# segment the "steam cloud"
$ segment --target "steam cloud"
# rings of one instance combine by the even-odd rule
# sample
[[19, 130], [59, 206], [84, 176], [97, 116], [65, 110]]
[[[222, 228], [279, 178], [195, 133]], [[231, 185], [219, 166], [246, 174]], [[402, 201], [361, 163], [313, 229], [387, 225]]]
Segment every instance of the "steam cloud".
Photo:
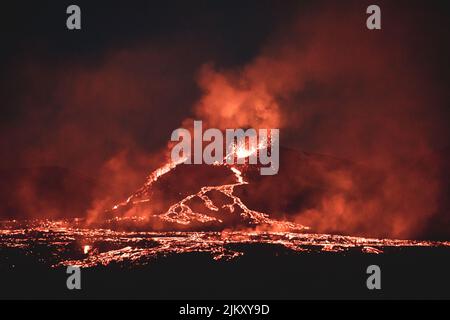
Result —
[[[365, 29], [365, 4], [357, 1], [332, 5], [322, 2], [311, 6], [277, 28], [251, 61], [237, 67], [224, 67], [214, 63], [213, 54], [200, 44], [176, 39], [175, 44], [153, 47], [146, 45], [108, 52], [92, 65], [69, 63], [54, 66], [42, 65], [31, 58], [22, 63], [18, 76], [25, 94], [17, 102], [24, 114], [20, 119], [20, 126], [6, 128], [9, 139], [2, 137], [2, 149], [16, 150], [1, 160], [6, 164], [14, 162], [24, 165], [56, 164], [73, 168], [100, 181], [93, 192], [94, 199], [90, 212], [97, 212], [119, 198], [123, 198], [143, 182], [147, 173], [165, 161], [166, 144], [172, 130], [192, 118], [204, 120], [211, 128], [281, 128], [281, 143], [304, 150], [352, 160], [360, 167], [358, 175], [351, 170], [326, 168], [319, 172], [322, 192], [314, 207], [304, 208], [289, 215], [289, 219], [313, 227], [316, 231], [391, 237], [414, 237], [426, 234], [429, 223], [442, 207], [442, 159], [434, 153], [435, 145], [445, 145], [447, 130], [442, 116], [445, 97], [430, 61], [423, 62], [425, 55], [419, 50], [426, 41], [420, 40], [422, 23], [413, 24], [415, 18], [404, 14], [401, 5], [383, 4], [383, 28], [390, 31], [372, 32]], [[266, 195], [272, 202], [281, 201], [293, 189], [303, 186], [305, 177], [298, 176], [290, 180], [288, 185], [278, 186]], [[186, 47], [199, 49], [180, 61], [178, 51]]]
[[[413, 54], [417, 48], [413, 38], [417, 30], [404, 20], [387, 20], [386, 27], [398, 30], [398, 34], [389, 37], [382, 33], [371, 33], [364, 29], [364, 16], [360, 14], [362, 6], [347, 3], [318, 9], [315, 14], [308, 16], [300, 15], [290, 27], [275, 35], [252, 62], [238, 69], [216, 70], [207, 64], [200, 73], [199, 83], [205, 93], [195, 108], [197, 116], [208, 121], [214, 127], [282, 127], [287, 133], [286, 141], [305, 149], [355, 160], [364, 168], [365, 176], [378, 175], [377, 182], [363, 181], [351, 171], [326, 169], [321, 172], [324, 191], [316, 207], [297, 212], [296, 220], [321, 232], [337, 232], [379, 236], [408, 237], [417, 236], [427, 224], [427, 220], [438, 211], [440, 198], [439, 161], [433, 153], [432, 141], [437, 139], [443, 126], [437, 105], [441, 102], [432, 85], [433, 81]], [[265, 197], [273, 196], [273, 202], [282, 201], [287, 192], [279, 191], [274, 193], [265, 193]], [[300, 188], [305, 177], [297, 177], [287, 188]]]

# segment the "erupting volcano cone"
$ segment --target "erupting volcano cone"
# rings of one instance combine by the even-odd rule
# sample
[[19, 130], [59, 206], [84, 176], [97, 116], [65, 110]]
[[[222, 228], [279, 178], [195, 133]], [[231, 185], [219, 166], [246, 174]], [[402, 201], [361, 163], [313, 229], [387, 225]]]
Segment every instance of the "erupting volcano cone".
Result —
[[306, 227], [287, 221], [279, 221], [270, 218], [268, 214], [251, 209], [236, 194], [251, 187], [245, 176], [259, 170], [258, 165], [230, 165], [226, 164], [214, 165], [189, 165], [185, 164], [171, 165], [166, 165], [167, 170], [161, 168], [150, 175], [147, 183], [124, 202], [115, 206], [109, 214], [113, 216], [112, 220], [124, 225], [136, 220], [145, 221], [145, 226], [155, 230], [194, 230], [209, 231], [213, 230], [259, 228], [270, 230], [302, 230]]

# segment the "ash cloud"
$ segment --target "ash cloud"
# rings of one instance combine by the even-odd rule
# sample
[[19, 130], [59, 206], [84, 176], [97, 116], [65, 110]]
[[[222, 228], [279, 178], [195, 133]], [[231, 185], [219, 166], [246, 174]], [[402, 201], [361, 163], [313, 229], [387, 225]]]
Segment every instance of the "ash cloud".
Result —
[[[364, 2], [351, 2], [331, 4], [327, 2], [306, 13], [301, 12], [292, 24], [273, 36], [251, 63], [236, 69], [203, 68], [199, 82], [205, 93], [196, 106], [196, 114], [216, 127], [229, 127], [235, 125], [246, 127], [281, 127], [285, 143], [314, 152], [350, 159], [360, 167], [356, 170], [331, 168], [301, 173], [318, 176], [321, 190], [310, 208], [305, 208], [295, 213], [295, 221], [314, 227], [315, 231], [394, 237], [415, 237], [427, 228], [427, 221], [437, 214], [444, 196], [441, 190], [441, 159], [436, 153], [436, 144], [448, 130], [442, 117], [444, 97], [439, 88], [441, 79], [435, 74], [430, 61], [423, 61], [422, 50], [433, 50], [421, 46], [430, 44], [422, 38], [429, 25], [422, 24], [423, 18], [417, 20], [421, 6], [401, 12], [402, 6], [383, 3], [383, 31], [370, 32], [365, 27]], [[290, 185], [279, 187], [284, 181], [278, 181], [276, 191], [268, 192], [270, 185], [257, 189], [274, 202], [293, 201], [291, 189], [300, 189], [310, 177], [299, 176], [285, 181]], [[288, 164], [293, 175], [299, 172], [295, 164]], [[375, 183], [370, 177], [378, 176]]]
[[[54, 62], [50, 53], [21, 55], [8, 61], [10, 79], [1, 79], [8, 91], [2, 92], [3, 100], [10, 106], [1, 125], [2, 168], [54, 165], [72, 168], [97, 181], [89, 212], [97, 212], [128, 195], [145, 181], [145, 175], [165, 161], [166, 145], [172, 130], [192, 118], [204, 120], [212, 128], [281, 128], [281, 142], [294, 148], [351, 160], [359, 169], [328, 167], [293, 177], [284, 185], [263, 185], [258, 191], [273, 203], [300, 199], [292, 190], [305, 190], [304, 205], [293, 212], [272, 212], [312, 227], [317, 231], [376, 236], [403, 237], [432, 236], [436, 226], [448, 220], [444, 174], [446, 167], [443, 158], [436, 150], [449, 145], [447, 121], [449, 115], [447, 87], [449, 70], [442, 66], [450, 50], [438, 33], [449, 28], [439, 7], [430, 12], [425, 1], [379, 2], [382, 12], [382, 31], [369, 31], [365, 27], [367, 1], [315, 1], [304, 4], [266, 2], [259, 7], [265, 13], [256, 13], [253, 6], [239, 10], [236, 4], [226, 8], [225, 13], [238, 18], [232, 21], [221, 16], [222, 10], [187, 10], [187, 21], [176, 19], [152, 29], [158, 40], [141, 31], [130, 41], [108, 46], [94, 49], [93, 57], [84, 51], [81, 58], [69, 55]], [[318, 184], [310, 200], [306, 180]], [[284, 164], [286, 171], [295, 172], [297, 163]], [[231, 29], [220, 27], [234, 22], [239, 26]], [[274, 11], [281, 13], [278, 19], [267, 13]]]

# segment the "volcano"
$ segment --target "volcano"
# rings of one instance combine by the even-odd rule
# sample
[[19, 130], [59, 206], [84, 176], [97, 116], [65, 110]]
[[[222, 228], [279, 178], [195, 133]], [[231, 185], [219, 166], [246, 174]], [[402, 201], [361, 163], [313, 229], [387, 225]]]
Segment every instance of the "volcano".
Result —
[[[248, 229], [298, 231], [308, 228], [304, 226], [287, 220], [275, 220], [262, 210], [253, 210], [237, 195], [250, 195], [249, 191], [257, 182], [254, 176], [259, 174], [259, 165], [244, 164], [240, 165], [219, 164], [213, 165], [195, 165], [169, 163], [150, 174], [145, 185], [135, 192], [125, 201], [114, 206], [106, 215], [107, 223], [116, 222], [121, 225], [131, 227], [130, 223], [139, 222], [133, 227], [142, 228], [143, 224], [147, 229], [168, 231], [172, 230], [187, 231], [217, 231], [229, 229], [238, 230]], [[273, 194], [273, 189], [267, 191]]]
[[[330, 175], [344, 173], [355, 181], [367, 185], [372, 179], [370, 174], [352, 162], [327, 156], [307, 153], [288, 148], [281, 148], [280, 153], [281, 164], [279, 174], [270, 176], [260, 176], [260, 164], [237, 164], [195, 165], [169, 162], [149, 175], [145, 184], [123, 202], [116, 205], [106, 213], [100, 225], [109, 224], [121, 228], [133, 228], [160, 231], [209, 231], [253, 229], [279, 231], [301, 231], [309, 228], [292, 220], [297, 213], [312, 208], [318, 207], [324, 194], [337, 191], [334, 184], [328, 182]], [[356, 196], [348, 193], [348, 197]]]

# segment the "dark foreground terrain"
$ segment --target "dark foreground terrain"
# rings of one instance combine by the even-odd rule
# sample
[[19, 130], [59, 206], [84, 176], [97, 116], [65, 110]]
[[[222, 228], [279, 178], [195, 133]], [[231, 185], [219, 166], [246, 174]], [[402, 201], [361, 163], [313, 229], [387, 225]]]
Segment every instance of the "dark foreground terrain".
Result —
[[[396, 298], [450, 298], [450, 248], [446, 242], [425, 242], [351, 237], [314, 234], [279, 232], [183, 232], [162, 233], [118, 231], [69, 227], [62, 221], [34, 224], [26, 228], [15, 222], [3, 222], [0, 238], [0, 299], [14, 299], [31, 298], [96, 299], [100, 298], [141, 299], [280, 299], [367, 298], [385, 299]], [[373, 263], [381, 267], [381, 290], [368, 290], [366, 286], [366, 268]], [[66, 268], [70, 265], [81, 266], [81, 290], [68, 290], [66, 286]]]

